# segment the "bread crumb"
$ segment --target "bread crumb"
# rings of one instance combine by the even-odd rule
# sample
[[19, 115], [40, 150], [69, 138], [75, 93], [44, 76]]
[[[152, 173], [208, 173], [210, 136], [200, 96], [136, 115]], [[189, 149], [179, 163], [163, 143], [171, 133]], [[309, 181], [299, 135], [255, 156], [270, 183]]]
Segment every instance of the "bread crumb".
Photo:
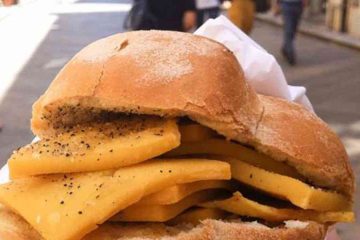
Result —
[[289, 221], [284, 221], [285, 225], [285, 228], [293, 228], [302, 229], [306, 228], [309, 224], [308, 222], [304, 222], [296, 220], [287, 220]]

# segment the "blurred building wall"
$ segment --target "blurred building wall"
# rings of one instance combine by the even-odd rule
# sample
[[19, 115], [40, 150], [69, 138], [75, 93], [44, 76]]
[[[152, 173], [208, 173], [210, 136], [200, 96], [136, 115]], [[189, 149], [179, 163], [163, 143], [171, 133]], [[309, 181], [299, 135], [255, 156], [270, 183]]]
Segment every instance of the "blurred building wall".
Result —
[[348, 8], [347, 27], [347, 31], [352, 35], [360, 38], [360, 0], [351, 0], [349, 3]]
[[341, 32], [346, 32], [353, 36], [360, 38], [360, 0], [328, 0], [326, 8], [326, 24], [330, 29]]

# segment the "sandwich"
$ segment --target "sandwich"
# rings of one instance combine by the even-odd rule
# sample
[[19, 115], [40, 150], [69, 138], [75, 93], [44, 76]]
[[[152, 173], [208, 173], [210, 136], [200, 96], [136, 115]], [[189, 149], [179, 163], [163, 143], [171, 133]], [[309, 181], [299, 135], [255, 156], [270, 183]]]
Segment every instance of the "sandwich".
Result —
[[344, 147], [338, 137], [321, 119], [298, 104], [274, 97], [257, 94], [246, 81], [242, 69], [231, 51], [221, 44], [206, 38], [186, 33], [162, 31], [137, 31], [113, 35], [90, 44], [74, 56], [57, 75], [46, 91], [33, 105], [31, 128], [39, 140], [16, 150], [8, 161], [10, 181], [0, 186], [0, 238], [15, 240], [33, 239], [38, 240], [158, 239], [189, 240], [195, 239], [268, 240], [277, 239], [306, 240], [323, 240], [329, 226], [338, 222], [353, 222], [354, 176]]

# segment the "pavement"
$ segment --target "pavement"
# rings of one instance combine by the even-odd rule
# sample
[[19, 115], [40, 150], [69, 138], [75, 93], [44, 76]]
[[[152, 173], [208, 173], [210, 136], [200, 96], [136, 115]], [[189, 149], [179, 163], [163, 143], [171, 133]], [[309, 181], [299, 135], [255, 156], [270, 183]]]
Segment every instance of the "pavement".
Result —
[[[58, 71], [75, 53], [94, 40], [122, 31], [122, 23], [130, 5], [130, 1], [122, 0], [115, 1], [109, 0], [85, 0], [75, 3], [60, 1], [63, 5], [33, 5], [21, 8], [21, 12], [9, 14], [0, 21], [0, 71], [0, 121], [4, 124], [3, 129], [0, 133], [0, 165], [4, 164], [13, 150], [30, 142], [33, 137], [29, 127], [29, 121], [31, 117], [31, 105], [45, 90]], [[277, 58], [283, 69], [289, 83], [293, 85], [301, 85], [307, 87], [307, 93], [318, 115], [329, 124], [339, 134], [345, 145], [357, 177], [357, 185], [360, 185], [360, 63], [360, 52], [353, 49], [346, 48], [330, 42], [326, 42], [304, 35], [298, 35], [297, 43], [298, 57], [298, 66], [290, 67], [282, 58], [279, 51], [282, 40], [282, 31], [279, 27], [262, 22], [256, 22], [252, 37]], [[353, 224], [339, 225], [339, 231], [343, 240], [358, 240], [360, 235], [360, 223]], [[355, 211], [360, 216], [360, 193], [358, 189]]]
[[[322, 17], [319, 19], [314, 18], [314, 19], [304, 16], [302, 21], [299, 27], [299, 32], [325, 41], [329, 41], [347, 47], [356, 49], [360, 51], [360, 38], [358, 37], [352, 36], [346, 33], [339, 32], [330, 30], [324, 23], [326, 18]], [[283, 25], [283, 20], [281, 15], [275, 16], [271, 11], [263, 14], [257, 14], [256, 18], [260, 21], [266, 22], [274, 25], [281, 26]]]

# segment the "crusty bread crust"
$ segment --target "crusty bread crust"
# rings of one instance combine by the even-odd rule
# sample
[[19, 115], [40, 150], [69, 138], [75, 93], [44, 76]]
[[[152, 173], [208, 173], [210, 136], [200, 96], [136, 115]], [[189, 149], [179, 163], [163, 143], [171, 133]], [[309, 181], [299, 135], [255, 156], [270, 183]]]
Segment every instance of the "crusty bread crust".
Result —
[[316, 185], [336, 190], [352, 198], [354, 190], [354, 177], [345, 148], [335, 133], [322, 120], [299, 104], [289, 102], [278, 98], [259, 95], [261, 101], [264, 105], [265, 110], [256, 132], [256, 136], [260, 143], [255, 145], [258, 150], [278, 160], [286, 161], [289, 165], [293, 166], [301, 173], [309, 178]]
[[[181, 225], [170, 227], [163, 224], [154, 223], [134, 224], [136, 223], [120, 224], [114, 224], [106, 223], [102, 225], [96, 230], [85, 237], [84, 240], [148, 240], [152, 239], [171, 240], [211, 240], [215, 239], [220, 240], [289, 240], [323, 240], [326, 233], [326, 226], [317, 223], [311, 222], [304, 228], [287, 228], [283, 227], [269, 228], [259, 224], [238, 222], [227, 222], [215, 220], [206, 220], [196, 227], [189, 225]], [[0, 239], [5, 240], [43, 240], [41, 237], [27, 222], [17, 215], [4, 207], [0, 207]]]
[[[263, 225], [251, 223], [233, 222], [226, 222], [218, 220], [209, 220], [203, 220], [201, 224], [196, 227], [183, 226], [167, 227], [163, 224], [151, 224], [153, 225], [143, 224], [113, 225], [108, 224], [100, 228], [86, 237], [85, 240], [97, 240], [101, 239], [118, 240], [148, 240], [152, 239], [171, 240], [255, 240], [312, 240], [323, 240], [326, 234], [326, 227], [317, 223], [311, 222], [306, 228], [286, 228], [282, 227], [278, 228], [269, 228]], [[111, 238], [108, 238], [110, 233]]]
[[316, 185], [336, 190], [352, 198], [354, 190], [354, 178], [343, 146], [338, 137], [317, 117], [298, 105], [277, 98], [258, 96], [245, 80], [240, 66], [233, 54], [221, 44], [208, 39], [190, 34], [164, 31], [140, 31], [114, 35], [97, 41], [84, 48], [61, 70], [46, 92], [33, 106], [32, 128], [35, 134], [45, 137], [52, 134], [56, 124], [70, 122], [77, 113], [84, 109], [145, 114], [151, 114], [174, 117], [179, 116], [187, 116], [196, 121], [213, 129], [230, 139], [249, 145], [279, 161], [285, 161], [294, 167]]
[[97, 108], [114, 111], [172, 116], [182, 116], [187, 115], [196, 120], [210, 125], [232, 138], [239, 138], [246, 142], [252, 139], [263, 110], [262, 106], [255, 93], [245, 81], [243, 72], [234, 55], [221, 44], [206, 38], [186, 33], [159, 31], [140, 31], [114, 35], [97, 41], [84, 48], [60, 71], [44, 95], [35, 103], [32, 122], [32, 128], [35, 134], [42, 136], [52, 127], [46, 119], [48, 115], [56, 116], [56, 120], [60, 120], [63, 115], [55, 113], [66, 104], [77, 105], [82, 108]]
[[42, 239], [38, 232], [32, 228], [24, 219], [2, 205], [0, 205], [0, 239], [5, 240], [38, 240]]

